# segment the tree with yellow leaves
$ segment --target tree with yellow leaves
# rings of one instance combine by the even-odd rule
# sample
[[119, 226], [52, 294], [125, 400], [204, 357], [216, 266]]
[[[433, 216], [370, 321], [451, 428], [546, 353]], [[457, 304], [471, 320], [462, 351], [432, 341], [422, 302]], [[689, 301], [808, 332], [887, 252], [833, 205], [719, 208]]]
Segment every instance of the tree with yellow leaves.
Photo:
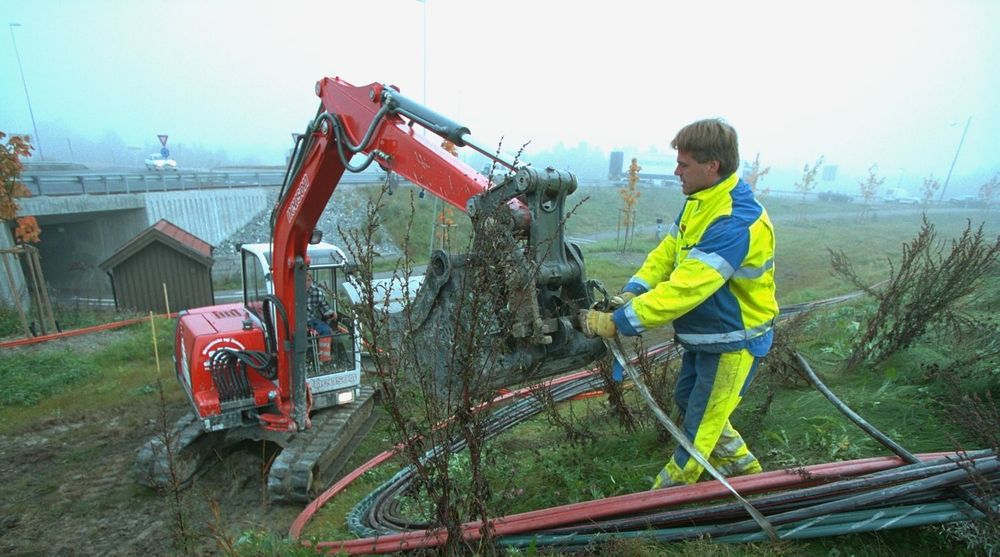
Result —
[[441, 145], [442, 148], [453, 156], [458, 157], [458, 151], [457, 147], [454, 143], [447, 139], [445, 139]]
[[636, 158], [632, 158], [628, 171], [628, 182], [626, 187], [619, 188], [619, 193], [623, 201], [623, 206], [619, 223], [619, 239], [621, 239], [623, 227], [624, 229], [624, 240], [621, 244], [621, 251], [624, 252], [631, 242], [634, 235], [635, 215], [635, 207], [641, 194], [637, 187], [639, 180], [639, 173], [642, 168], [638, 163]]
[[32, 216], [19, 217], [20, 206], [17, 199], [31, 196], [30, 191], [20, 181], [23, 165], [20, 159], [24, 157], [30, 157], [33, 148], [25, 137], [15, 135], [6, 140], [7, 136], [4, 132], [0, 131], [0, 222], [8, 223], [12, 221], [16, 222], [15, 235], [16, 241], [20, 243], [36, 243], [40, 241], [40, 229], [36, 219]]

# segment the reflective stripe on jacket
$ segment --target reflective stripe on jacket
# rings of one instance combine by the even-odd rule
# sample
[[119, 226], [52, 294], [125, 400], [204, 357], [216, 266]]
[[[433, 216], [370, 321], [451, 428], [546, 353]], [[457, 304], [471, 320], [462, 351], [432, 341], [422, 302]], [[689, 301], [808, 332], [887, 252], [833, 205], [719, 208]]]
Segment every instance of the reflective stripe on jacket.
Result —
[[772, 325], [778, 313], [774, 280], [774, 233], [767, 212], [755, 199], [749, 185], [738, 178], [734, 173], [716, 185], [695, 193], [688, 197], [680, 215], [659, 245], [652, 251], [623, 290], [638, 294], [630, 303], [614, 312], [614, 321], [624, 335], [634, 335], [673, 322], [676, 336], [687, 349], [708, 352], [727, 352], [746, 348], [759, 357], [768, 351], [773, 336]]

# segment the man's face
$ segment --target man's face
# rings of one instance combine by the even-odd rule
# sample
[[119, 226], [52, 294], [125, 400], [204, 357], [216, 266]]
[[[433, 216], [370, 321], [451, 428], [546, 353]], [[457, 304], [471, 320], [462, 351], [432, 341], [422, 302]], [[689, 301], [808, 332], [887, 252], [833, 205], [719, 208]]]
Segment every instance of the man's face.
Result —
[[690, 195], [707, 188], [718, 182], [721, 177], [718, 172], [720, 163], [716, 160], [711, 160], [705, 163], [698, 163], [688, 151], [678, 150], [677, 159], [677, 165], [674, 174], [680, 178], [684, 195]]

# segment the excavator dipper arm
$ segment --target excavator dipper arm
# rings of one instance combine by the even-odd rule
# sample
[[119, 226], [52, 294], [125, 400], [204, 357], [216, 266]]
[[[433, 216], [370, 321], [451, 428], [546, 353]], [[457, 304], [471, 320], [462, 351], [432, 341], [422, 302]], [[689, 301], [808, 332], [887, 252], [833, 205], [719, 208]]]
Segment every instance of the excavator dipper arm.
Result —
[[[360, 172], [374, 162], [415, 183], [456, 208], [470, 214], [505, 204], [510, 210], [515, 229], [530, 240], [539, 289], [544, 286], [545, 294], [528, 293], [533, 310], [525, 312], [521, 335], [543, 345], [552, 344], [552, 335], [558, 328], [561, 341], [525, 359], [521, 354], [512, 365], [538, 368], [544, 359], [563, 359], [562, 365], [550, 366], [546, 374], [587, 363], [603, 352], [602, 343], [581, 338], [568, 327], [566, 302], [555, 298], [569, 296], [574, 306], [589, 302], [579, 251], [564, 243], [562, 235], [563, 198], [577, 187], [573, 175], [550, 168], [540, 172], [529, 168], [519, 169], [501, 184], [492, 188], [489, 180], [415, 130], [417, 124], [459, 146], [468, 146], [490, 156], [471, 141], [469, 129], [401, 95], [397, 89], [376, 83], [358, 88], [336, 77], [323, 79], [316, 84], [316, 94], [322, 99], [319, 113], [300, 140], [288, 172], [282, 196], [272, 216], [273, 244], [272, 270], [275, 296], [283, 305], [284, 326], [275, 326], [278, 377], [277, 412], [260, 415], [268, 430], [293, 431], [308, 427], [308, 405], [304, 370], [306, 346], [305, 311], [306, 250], [320, 216], [345, 171]], [[543, 241], [558, 248], [541, 249], [538, 243]]]

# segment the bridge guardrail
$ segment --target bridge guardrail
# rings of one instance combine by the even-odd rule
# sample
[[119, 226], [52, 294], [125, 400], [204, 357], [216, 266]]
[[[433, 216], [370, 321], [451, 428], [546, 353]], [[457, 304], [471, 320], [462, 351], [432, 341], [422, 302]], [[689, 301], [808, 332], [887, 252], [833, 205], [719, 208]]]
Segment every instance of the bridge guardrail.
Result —
[[[284, 171], [233, 171], [213, 172], [170, 172], [148, 173], [143, 172], [121, 173], [100, 173], [96, 172], [64, 174], [48, 173], [34, 173], [22, 175], [21, 180], [34, 196], [100, 195], [229, 188], [273, 186], [280, 186], [284, 179]], [[384, 178], [370, 173], [355, 174], [345, 173], [341, 183], [378, 183]]]

